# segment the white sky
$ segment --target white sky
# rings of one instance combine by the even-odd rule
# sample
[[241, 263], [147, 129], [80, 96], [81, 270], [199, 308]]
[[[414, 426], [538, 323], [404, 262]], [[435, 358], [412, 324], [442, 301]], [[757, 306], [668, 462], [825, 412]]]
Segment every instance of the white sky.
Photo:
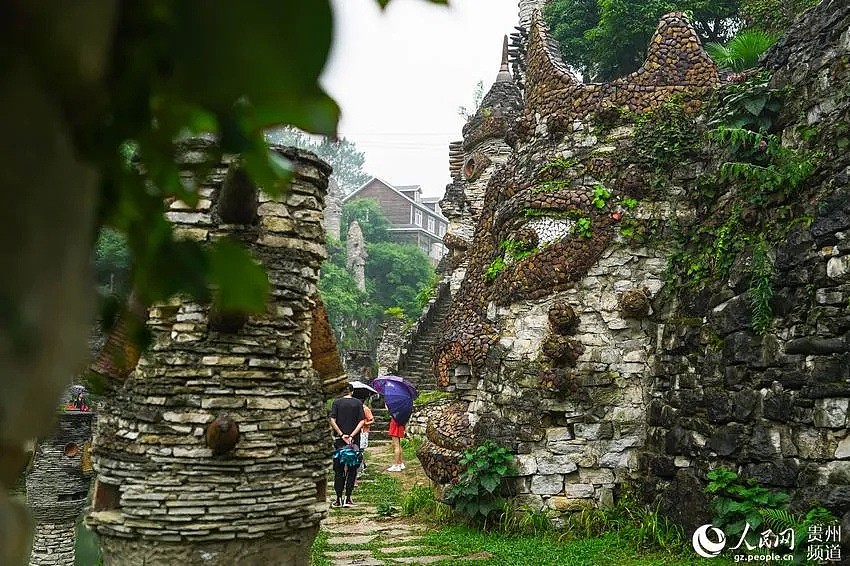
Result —
[[463, 120], [457, 113], [458, 105], [471, 106], [475, 84], [483, 79], [486, 94], [499, 69], [503, 34], [509, 34], [517, 23], [517, 0], [450, 0], [450, 7], [433, 5], [423, 0], [393, 0], [382, 14], [375, 0], [333, 0], [336, 27], [333, 50], [321, 82], [343, 109], [339, 133], [352, 141], [366, 154], [365, 170], [396, 185], [420, 184], [425, 196], [442, 196], [448, 182], [448, 142], [461, 139]]

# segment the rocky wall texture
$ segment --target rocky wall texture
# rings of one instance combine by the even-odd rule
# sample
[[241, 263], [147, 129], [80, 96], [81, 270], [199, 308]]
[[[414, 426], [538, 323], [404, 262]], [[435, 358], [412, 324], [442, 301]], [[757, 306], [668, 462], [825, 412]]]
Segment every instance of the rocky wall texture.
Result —
[[[154, 341], [128, 380], [109, 397], [100, 414], [93, 454], [98, 475], [94, 505], [87, 522], [101, 537], [106, 564], [308, 564], [310, 545], [327, 510], [326, 477], [331, 447], [323, 401], [321, 379], [310, 363], [313, 302], [320, 263], [325, 257], [322, 212], [330, 168], [311, 154], [285, 147], [272, 148], [295, 165], [292, 183], [280, 199], [271, 198], [250, 185], [235, 156], [225, 156], [200, 187], [201, 201], [193, 210], [176, 201], [167, 214], [179, 236], [207, 242], [230, 237], [245, 245], [269, 275], [270, 295], [265, 313], [246, 316], [179, 299], [151, 308], [148, 323]], [[194, 139], [184, 144], [182, 158], [185, 167], [206, 159], [210, 143]], [[233, 218], [234, 207], [246, 213], [238, 224], [225, 224], [222, 217]], [[233, 183], [248, 189], [231, 202]]]
[[403, 318], [391, 317], [381, 323], [381, 337], [376, 352], [376, 359], [378, 367], [378, 375], [398, 374], [398, 363], [401, 351], [402, 344], [404, 343], [406, 333], [404, 329], [406, 323]]
[[85, 505], [94, 471], [92, 466], [91, 449], [92, 436], [95, 419], [94, 412], [64, 411], [58, 415], [56, 427], [50, 437], [37, 440], [32, 466], [26, 477], [27, 503], [35, 523], [30, 564], [34, 566], [62, 565], [73, 564], [75, 553], [75, 530], [77, 519]]
[[[699, 97], [717, 84], [717, 73], [683, 14], [668, 14], [660, 22], [645, 65], [637, 73], [608, 85], [580, 85], [552, 53], [543, 24], [535, 19], [528, 50], [524, 113], [516, 125], [519, 135], [504, 134], [515, 148], [508, 160], [489, 175], [479, 214], [463, 219], [475, 226], [473, 239], [467, 246], [467, 266], [432, 363], [437, 382], [456, 394], [440, 415], [431, 419], [419, 457], [431, 479], [444, 483], [457, 476], [459, 452], [477, 442], [492, 438], [517, 453], [520, 466], [513, 493], [534, 506], [567, 510], [587, 501], [613, 501], [615, 484], [624, 481], [638, 470], [638, 454], [647, 441], [646, 409], [651, 381], [656, 326], [644, 319], [653, 314], [649, 301], [662, 289], [670, 247], [660, 233], [651, 246], [635, 245], [633, 227], [693, 213], [685, 207], [674, 209], [669, 202], [695, 174], [668, 175], [669, 191], [649, 193], [632, 179], [630, 164], [622, 159], [635, 149], [635, 127], [616, 126], [618, 115], [656, 110], [674, 93], [684, 94], [686, 110], [697, 110]], [[479, 140], [465, 130], [465, 149]]]
[[512, 150], [506, 140], [511, 134], [514, 122], [519, 115], [523, 105], [522, 96], [508, 69], [508, 57], [507, 38], [504, 39], [500, 69], [491, 88], [486, 94], [476, 112], [463, 127], [463, 141], [450, 144], [449, 153], [452, 182], [447, 188], [439, 207], [450, 223], [443, 241], [448, 250], [445, 262], [444, 273], [450, 278], [450, 292], [457, 292], [464, 277], [467, 264], [467, 253], [474, 237], [475, 227], [484, 206], [484, 197], [486, 188], [494, 171], [507, 160]]
[[[763, 66], [772, 72], [771, 87], [789, 89], [773, 128], [788, 147], [817, 156], [815, 170], [798, 189], [789, 194], [773, 196], [767, 205], [755, 206], [744, 200], [742, 219], [750, 236], [766, 229], [781, 235], [766, 253], [771, 269], [770, 277], [772, 322], [758, 332], [753, 305], [753, 246], [746, 247], [734, 259], [728, 275], [706, 283], [700, 291], [683, 293], [672, 315], [660, 320], [655, 345], [657, 360], [648, 408], [649, 444], [641, 466], [650, 476], [650, 493], [663, 503], [663, 508], [689, 527], [700, 523], [707, 514], [703, 500], [684, 510], [676, 502], [681, 493], [700, 494], [705, 471], [722, 464], [766, 486], [794, 494], [794, 509], [805, 512], [812, 504], [821, 503], [846, 522], [850, 517], [850, 440], [847, 417], [850, 400], [850, 309], [849, 245], [850, 159], [847, 152], [850, 111], [850, 6], [845, 2], [827, 0], [806, 13], [768, 53]], [[723, 202], [743, 201], [733, 190], [701, 207], [696, 223], [724, 214]]]

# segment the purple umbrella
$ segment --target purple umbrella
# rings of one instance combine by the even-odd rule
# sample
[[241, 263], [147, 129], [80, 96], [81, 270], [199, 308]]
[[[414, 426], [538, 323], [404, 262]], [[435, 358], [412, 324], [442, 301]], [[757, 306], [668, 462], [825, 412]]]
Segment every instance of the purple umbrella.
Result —
[[413, 400], [418, 396], [418, 392], [413, 384], [400, 377], [391, 375], [386, 375], [375, 378], [372, 382], [372, 386], [381, 394], [385, 397], [385, 402], [392, 417], [400, 425], [405, 426], [410, 418], [413, 408]]

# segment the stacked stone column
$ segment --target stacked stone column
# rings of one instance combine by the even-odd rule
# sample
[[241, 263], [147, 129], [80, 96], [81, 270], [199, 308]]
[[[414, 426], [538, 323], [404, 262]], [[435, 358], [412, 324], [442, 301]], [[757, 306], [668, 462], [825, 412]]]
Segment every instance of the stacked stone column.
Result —
[[[239, 170], [238, 159], [227, 156], [214, 168], [200, 190], [201, 200], [194, 210], [176, 201], [168, 214], [179, 236], [211, 242], [227, 237], [241, 242], [266, 269], [271, 290], [265, 313], [242, 317], [183, 299], [151, 309], [148, 323], [154, 342], [131, 377], [102, 410], [94, 453], [98, 477], [94, 507], [88, 521], [101, 537], [106, 564], [308, 565], [309, 549], [327, 511], [326, 476], [332, 450], [319, 376], [312, 366], [310, 356], [313, 302], [320, 263], [325, 257], [322, 212], [330, 168], [311, 154], [289, 148], [275, 147], [295, 168], [291, 185], [279, 199], [249, 190], [238, 193], [244, 223], [227, 225], [230, 183], [251, 183]], [[206, 157], [207, 143], [187, 142], [183, 157], [187, 166]]]
[[36, 444], [32, 468], [26, 479], [27, 499], [35, 524], [30, 566], [62, 566], [75, 564], [75, 529], [77, 519], [84, 507], [93, 473], [90, 452], [94, 414], [90, 412], [68, 411], [59, 414], [57, 425], [51, 437], [39, 440]]

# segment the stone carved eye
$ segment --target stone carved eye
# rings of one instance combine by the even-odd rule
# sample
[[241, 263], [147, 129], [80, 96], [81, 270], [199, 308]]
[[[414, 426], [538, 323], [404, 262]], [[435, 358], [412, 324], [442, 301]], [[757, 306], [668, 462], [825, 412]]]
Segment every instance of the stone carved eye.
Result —
[[559, 240], [573, 233], [576, 227], [576, 220], [568, 218], [561, 218], [550, 216], [541, 216], [530, 219], [525, 228], [532, 230], [537, 234], [540, 244], [548, 244]]
[[464, 163], [463, 172], [465, 179], [469, 182], [475, 181], [492, 162], [487, 156], [477, 152], [469, 156]]

